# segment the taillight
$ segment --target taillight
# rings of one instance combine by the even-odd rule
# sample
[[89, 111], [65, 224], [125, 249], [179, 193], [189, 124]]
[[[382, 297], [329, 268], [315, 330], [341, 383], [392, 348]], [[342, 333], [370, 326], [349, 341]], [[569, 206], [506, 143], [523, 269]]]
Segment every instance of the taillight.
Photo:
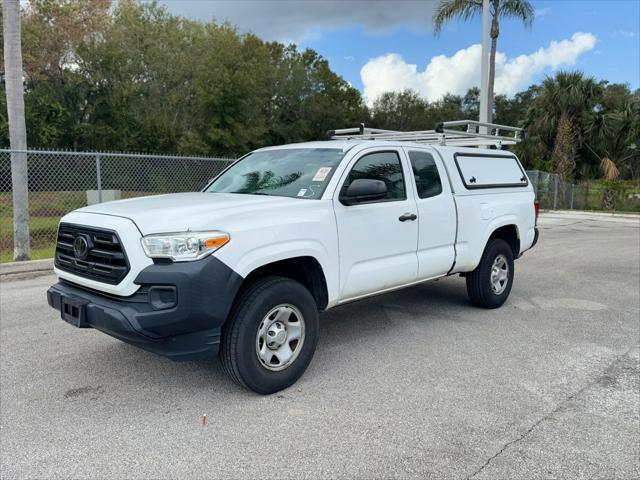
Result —
[[539, 204], [537, 200], [534, 200], [534, 208], [535, 220], [535, 224], [537, 227], [537, 223], [539, 214]]

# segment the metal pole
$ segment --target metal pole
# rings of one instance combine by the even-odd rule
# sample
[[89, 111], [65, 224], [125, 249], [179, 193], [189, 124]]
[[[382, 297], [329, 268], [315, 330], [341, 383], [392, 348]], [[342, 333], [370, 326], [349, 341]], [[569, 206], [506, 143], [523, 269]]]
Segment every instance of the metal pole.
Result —
[[570, 205], [570, 209], [573, 209], [574, 201], [574, 184], [571, 184], [571, 194]]
[[553, 203], [553, 208], [554, 210], [557, 209], [557, 204], [558, 184], [558, 176], [556, 173], [554, 176], [554, 184]]
[[98, 194], [98, 198], [99, 204], [103, 202], [102, 190], [101, 171], [101, 160], [100, 155], [96, 155], [96, 174], [97, 184]]
[[589, 184], [588, 179], [585, 186], [585, 199], [584, 210], [589, 210]]
[[[480, 99], [479, 121], [485, 123], [489, 121], [489, 106], [490, 104], [488, 96], [489, 70], [489, 0], [483, 0], [482, 23], [482, 43]], [[486, 127], [480, 127], [480, 133], [488, 133]]]
[[28, 177], [28, 156], [26, 152], [27, 142], [25, 120], [23, 69], [21, 42], [20, 2], [16, 0], [3, 0], [2, 4], [3, 14], [2, 23], [4, 58], [4, 77], [10, 149], [15, 150], [10, 153], [12, 189], [13, 230], [14, 261], [30, 260], [30, 233]]

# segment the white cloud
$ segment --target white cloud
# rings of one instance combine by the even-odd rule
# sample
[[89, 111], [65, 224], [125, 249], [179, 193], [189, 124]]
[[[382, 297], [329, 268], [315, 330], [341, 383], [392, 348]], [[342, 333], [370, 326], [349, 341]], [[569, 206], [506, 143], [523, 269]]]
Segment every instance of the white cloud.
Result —
[[613, 38], [614, 37], [622, 37], [630, 39], [633, 38], [637, 37], [637, 33], [635, 32], [624, 30], [617, 30], [612, 33]]
[[358, 25], [367, 31], [377, 33], [390, 31], [401, 26], [424, 31], [432, 28], [432, 17], [437, 2], [426, 2], [422, 0], [376, 0], [324, 0], [320, 1], [302, 0], [227, 0], [211, 1], [189, 0], [159, 0], [173, 13], [200, 20], [209, 20], [214, 18], [220, 21], [228, 21], [237, 26], [243, 32], [252, 32], [267, 40], [292, 41], [308, 40], [310, 35], [318, 35], [317, 30], [324, 28], [337, 28]]
[[535, 17], [538, 18], [546, 16], [551, 10], [551, 7], [544, 7], [546, 8], [536, 9], [534, 12]]
[[[361, 77], [364, 87], [364, 93], [367, 103], [371, 105], [378, 96], [387, 91], [402, 91], [411, 88], [430, 101], [437, 100], [447, 93], [464, 94], [469, 88], [479, 85], [481, 57], [481, 46], [477, 44], [458, 51], [451, 56], [441, 55], [432, 57], [424, 71], [419, 71], [417, 65], [406, 63], [399, 54], [392, 53], [371, 59], [361, 70]], [[578, 32], [569, 39], [551, 42], [548, 47], [542, 48], [530, 54], [507, 58], [505, 54], [498, 52], [496, 56], [496, 69], [495, 94], [512, 95], [529, 84], [534, 76], [548, 69], [554, 70], [562, 67], [574, 65], [581, 55], [593, 49], [597, 41], [595, 34]]]

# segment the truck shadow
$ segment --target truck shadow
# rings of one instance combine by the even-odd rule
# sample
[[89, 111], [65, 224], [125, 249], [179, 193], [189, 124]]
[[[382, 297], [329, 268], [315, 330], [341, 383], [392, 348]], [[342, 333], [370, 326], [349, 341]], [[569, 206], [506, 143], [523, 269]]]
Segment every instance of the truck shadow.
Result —
[[[464, 281], [458, 278], [449, 278], [434, 282], [429, 282], [401, 290], [365, 299], [331, 309], [320, 316], [320, 337], [312, 367], [320, 363], [330, 369], [332, 351], [349, 349], [366, 341], [374, 346], [389, 343], [388, 336], [413, 337], [417, 328], [421, 330], [438, 321], [464, 322], [460, 309], [472, 308], [467, 297]], [[161, 388], [163, 384], [170, 383], [169, 387], [194, 392], [201, 390], [210, 392], [213, 387], [220, 394], [243, 391], [228, 380], [218, 359], [184, 362], [174, 362], [124, 343], [113, 341], [101, 353], [106, 357], [119, 358], [131, 365], [126, 370], [135, 377], [144, 375], [147, 383], [151, 382]], [[376, 349], [372, 347], [370, 355], [375, 356]]]
[[461, 322], [460, 308], [471, 308], [467, 295], [464, 281], [457, 278], [449, 278], [436, 281], [428, 282], [411, 287], [336, 307], [321, 315], [321, 343], [339, 343], [345, 338], [360, 338], [364, 335], [379, 335], [381, 323], [386, 326], [393, 325], [398, 327], [402, 324], [426, 324], [443, 319]]

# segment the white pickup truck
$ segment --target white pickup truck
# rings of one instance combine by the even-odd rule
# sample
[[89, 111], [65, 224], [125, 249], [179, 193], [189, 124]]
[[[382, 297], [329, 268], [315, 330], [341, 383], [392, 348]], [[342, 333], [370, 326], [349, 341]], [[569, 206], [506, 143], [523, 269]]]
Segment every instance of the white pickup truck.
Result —
[[[319, 312], [346, 303], [456, 273], [466, 278], [467, 291], [473, 305], [492, 309], [503, 305], [512, 288], [515, 260], [537, 242], [537, 208], [532, 187], [517, 158], [507, 151], [464, 147], [515, 142], [514, 137], [501, 135], [507, 127], [488, 125], [489, 133], [478, 134], [476, 122], [451, 122], [431, 132], [394, 132], [361, 128], [334, 131], [332, 140], [257, 149], [230, 165], [202, 191], [122, 200], [84, 207], [61, 218], [54, 264], [59, 282], [48, 289], [48, 304], [60, 311], [63, 319], [76, 327], [94, 328], [133, 345], [178, 360], [220, 356], [226, 371], [235, 382], [263, 395], [289, 387], [302, 375], [312, 359], [319, 335]], [[465, 124], [465, 132], [454, 128]]]

